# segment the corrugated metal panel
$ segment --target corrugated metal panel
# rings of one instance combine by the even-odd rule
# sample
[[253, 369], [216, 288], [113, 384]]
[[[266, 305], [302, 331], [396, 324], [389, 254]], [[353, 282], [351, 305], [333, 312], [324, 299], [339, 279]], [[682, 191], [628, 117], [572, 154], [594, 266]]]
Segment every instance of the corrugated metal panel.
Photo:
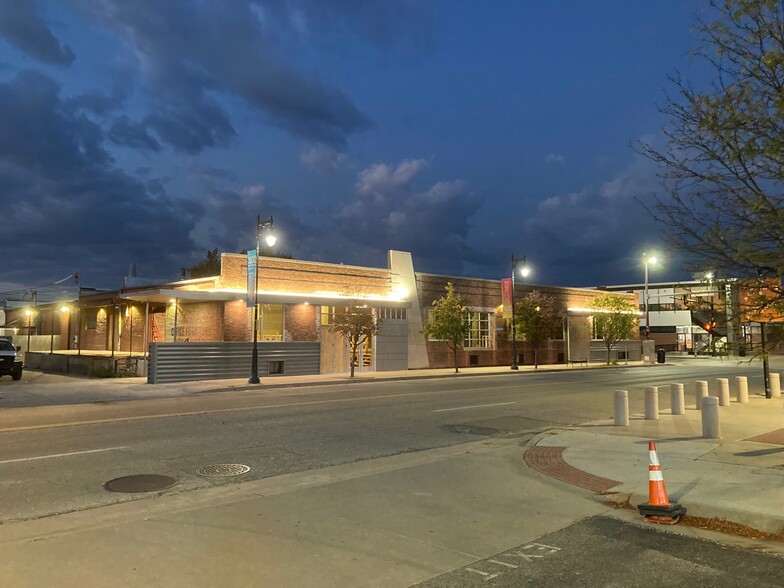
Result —
[[[148, 383], [159, 383], [249, 377], [251, 366], [252, 343], [152, 343], [150, 347], [148, 375]], [[258, 347], [258, 367], [260, 377], [269, 376], [269, 361], [284, 361], [283, 373], [278, 375], [307, 375], [318, 374], [320, 369], [320, 350], [318, 342], [259, 342]]]
[[[610, 352], [610, 360], [616, 360], [620, 362], [629, 361], [639, 361], [641, 358], [641, 344], [639, 340], [625, 340], [617, 343]], [[599, 340], [592, 340], [590, 343], [590, 362], [605, 363], [607, 360], [607, 350], [603, 341]], [[626, 358], [623, 357], [623, 353], [626, 353]]]

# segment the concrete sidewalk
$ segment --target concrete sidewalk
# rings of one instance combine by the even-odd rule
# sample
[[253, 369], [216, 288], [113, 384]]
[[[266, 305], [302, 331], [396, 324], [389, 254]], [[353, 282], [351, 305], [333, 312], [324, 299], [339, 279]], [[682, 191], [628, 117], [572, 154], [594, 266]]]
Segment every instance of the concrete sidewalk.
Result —
[[[0, 381], [0, 408], [24, 407], [167, 398], [232, 391], [262, 391], [274, 389], [327, 385], [349, 385], [362, 382], [444, 378], [460, 378], [490, 375], [508, 375], [603, 369], [614, 369], [626, 367], [639, 367], [644, 364], [638, 361], [612, 366], [597, 363], [586, 366], [574, 366], [563, 364], [541, 366], [537, 369], [529, 365], [521, 366], [516, 373], [506, 366], [463, 368], [456, 374], [453, 368], [433, 369], [419, 369], [379, 372], [357, 372], [353, 380], [347, 373], [298, 376], [270, 376], [261, 378], [261, 384], [248, 385], [247, 378], [197, 381], [163, 384], [147, 384], [146, 378], [87, 378], [30, 371], [25, 371], [23, 381], [13, 382], [9, 379]], [[676, 365], [683, 361], [669, 362]]]
[[[701, 412], [695, 409], [692, 383], [686, 383], [686, 415], [672, 415], [669, 410], [660, 410], [660, 420], [645, 420], [641, 414], [632, 416], [629, 427], [615, 427], [611, 419], [578, 427], [548, 431], [536, 440], [536, 447], [563, 447], [563, 461], [579, 470], [619, 483], [610, 489], [621, 503], [626, 499], [634, 506], [648, 501], [648, 440], [655, 440], [665, 483], [671, 502], [679, 502], [688, 509], [688, 514], [705, 517], [719, 517], [772, 533], [784, 534], [784, 403], [782, 398], [766, 399], [755, 394], [747, 405], [735, 402], [720, 409], [722, 439], [702, 439]], [[608, 413], [612, 411], [612, 391], [607, 396]], [[630, 397], [644, 394], [641, 390], [629, 390]], [[659, 396], [669, 396], [670, 390], [662, 388]]]

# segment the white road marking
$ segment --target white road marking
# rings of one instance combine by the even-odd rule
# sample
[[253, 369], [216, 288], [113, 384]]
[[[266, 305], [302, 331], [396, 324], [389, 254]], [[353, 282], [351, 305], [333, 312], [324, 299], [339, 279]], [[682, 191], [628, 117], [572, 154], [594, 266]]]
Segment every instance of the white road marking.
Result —
[[499, 561], [494, 559], [490, 559], [489, 562], [490, 562], [507, 567], [516, 569], [520, 566], [518, 566], [504, 562]]
[[95, 453], [116, 450], [127, 448], [124, 446], [120, 447], [113, 447], [81, 451], [48, 455], [4, 460], [0, 461], [0, 464], [14, 463], [62, 457]]
[[486, 581], [494, 578], [500, 575], [499, 573], [492, 574], [468, 567], [465, 567], [464, 569], [471, 572], [482, 575]]
[[515, 404], [517, 402], [504, 402], [502, 403], [487, 404], [481, 405], [477, 405], [458, 407], [442, 409], [433, 410], [432, 412], [442, 412], [462, 410], [476, 408], [489, 407], [507, 405]]

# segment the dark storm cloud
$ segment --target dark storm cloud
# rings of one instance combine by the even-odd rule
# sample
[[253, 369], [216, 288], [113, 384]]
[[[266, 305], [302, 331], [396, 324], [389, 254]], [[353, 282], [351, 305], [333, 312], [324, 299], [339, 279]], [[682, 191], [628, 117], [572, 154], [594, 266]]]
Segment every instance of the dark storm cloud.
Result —
[[13, 45], [35, 58], [43, 62], [54, 65], [67, 66], [73, 62], [75, 56], [69, 46], [63, 46], [52, 33], [38, 12], [38, 3], [34, 0], [0, 0], [0, 35]]
[[254, 2], [266, 19], [273, 20], [277, 27], [333, 38], [345, 37], [347, 33], [356, 37], [369, 44], [387, 47], [409, 45], [418, 50], [432, 46], [432, 18], [426, 3], [416, 0], [397, 0], [393, 2], [385, 0], [266, 0]]
[[335, 221], [345, 236], [358, 243], [381, 250], [400, 249], [410, 251], [431, 271], [460, 271], [462, 260], [480, 264], [486, 257], [468, 243], [472, 217], [483, 204], [482, 200], [470, 192], [466, 183], [460, 180], [440, 181], [424, 190], [416, 190], [414, 179], [428, 164], [423, 160], [404, 160], [396, 166], [384, 164], [372, 165], [358, 174], [355, 189], [357, 199], [337, 213]]
[[344, 93], [321, 80], [312, 72], [299, 71], [286, 56], [288, 52], [282, 40], [286, 35], [267, 14], [265, 4], [236, 1], [231, 3], [145, 0], [131, 3], [121, 0], [100, 0], [92, 2], [81, 2], [82, 13], [113, 31], [132, 47], [141, 64], [143, 83], [158, 106], [145, 122], [165, 141], [185, 152], [194, 153], [204, 148], [229, 144], [235, 133], [226, 110], [215, 98], [221, 93], [240, 97], [253, 107], [260, 110], [267, 121], [307, 140], [344, 149], [348, 136], [370, 127], [370, 121]]
[[116, 144], [136, 149], [144, 150], [148, 150], [156, 152], [160, 151], [161, 147], [157, 140], [149, 134], [144, 124], [132, 122], [128, 117], [123, 115], [115, 120], [110, 129], [107, 136], [109, 140]]
[[95, 91], [90, 91], [65, 100], [66, 107], [76, 111], [83, 111], [91, 113], [98, 116], [103, 116], [119, 109], [124, 105], [133, 90], [130, 72], [126, 71], [113, 72], [113, 82], [112, 89], [110, 93]]
[[557, 279], [562, 283], [572, 285], [595, 285], [640, 282], [642, 278], [640, 267], [641, 254], [648, 248], [660, 244], [660, 227], [654, 224], [642, 203], [651, 201], [652, 195], [660, 190], [655, 167], [649, 160], [638, 157], [625, 169], [599, 186], [548, 198], [540, 202], [517, 228], [517, 234], [511, 242], [524, 251], [533, 265], [539, 266], [537, 279]]
[[52, 79], [33, 71], [24, 71], [9, 82], [0, 83], [0, 142], [0, 202], [4, 211], [0, 218], [0, 245], [5, 249], [24, 250], [24, 256], [5, 258], [3, 270], [4, 279], [28, 284], [63, 272], [78, 271], [88, 279], [112, 275], [119, 276], [108, 285], [117, 286], [130, 261], [145, 261], [149, 270], [167, 275], [171, 269], [179, 267], [183, 258], [189, 258], [192, 246], [189, 233], [201, 211], [200, 206], [170, 197], [153, 179], [144, 184], [114, 167], [114, 160], [103, 146], [104, 138], [99, 125], [76, 113], [61, 100], [59, 87]]

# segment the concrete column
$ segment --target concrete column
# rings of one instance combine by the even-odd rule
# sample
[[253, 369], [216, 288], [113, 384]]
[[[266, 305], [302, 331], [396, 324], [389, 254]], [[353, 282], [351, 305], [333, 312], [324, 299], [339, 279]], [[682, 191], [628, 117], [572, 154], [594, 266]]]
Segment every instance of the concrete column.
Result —
[[748, 390], [748, 382], [747, 377], [743, 376], [737, 376], [736, 380], [737, 402], [742, 403], [749, 403]]
[[770, 377], [769, 384], [770, 382], [771, 396], [772, 398], [781, 397], [780, 374], [771, 372], [769, 377]]
[[702, 436], [705, 438], [721, 438], [719, 414], [719, 398], [708, 396], [702, 399]]
[[671, 393], [671, 407], [673, 415], [681, 415], [685, 414], [684, 385], [679, 383], [674, 383], [670, 385]]
[[628, 394], [628, 390], [616, 390], [614, 394], [614, 426], [629, 426], [629, 415]]
[[702, 407], [702, 399], [709, 395], [708, 385], [708, 381], [703, 380], [699, 380], [695, 382], [695, 408], [700, 411]]
[[658, 405], [658, 387], [654, 386], [647, 386], [645, 389], [645, 420], [659, 420]]
[[719, 402], [719, 406], [730, 406], [729, 378], [716, 378], [717, 390], [717, 395]]

